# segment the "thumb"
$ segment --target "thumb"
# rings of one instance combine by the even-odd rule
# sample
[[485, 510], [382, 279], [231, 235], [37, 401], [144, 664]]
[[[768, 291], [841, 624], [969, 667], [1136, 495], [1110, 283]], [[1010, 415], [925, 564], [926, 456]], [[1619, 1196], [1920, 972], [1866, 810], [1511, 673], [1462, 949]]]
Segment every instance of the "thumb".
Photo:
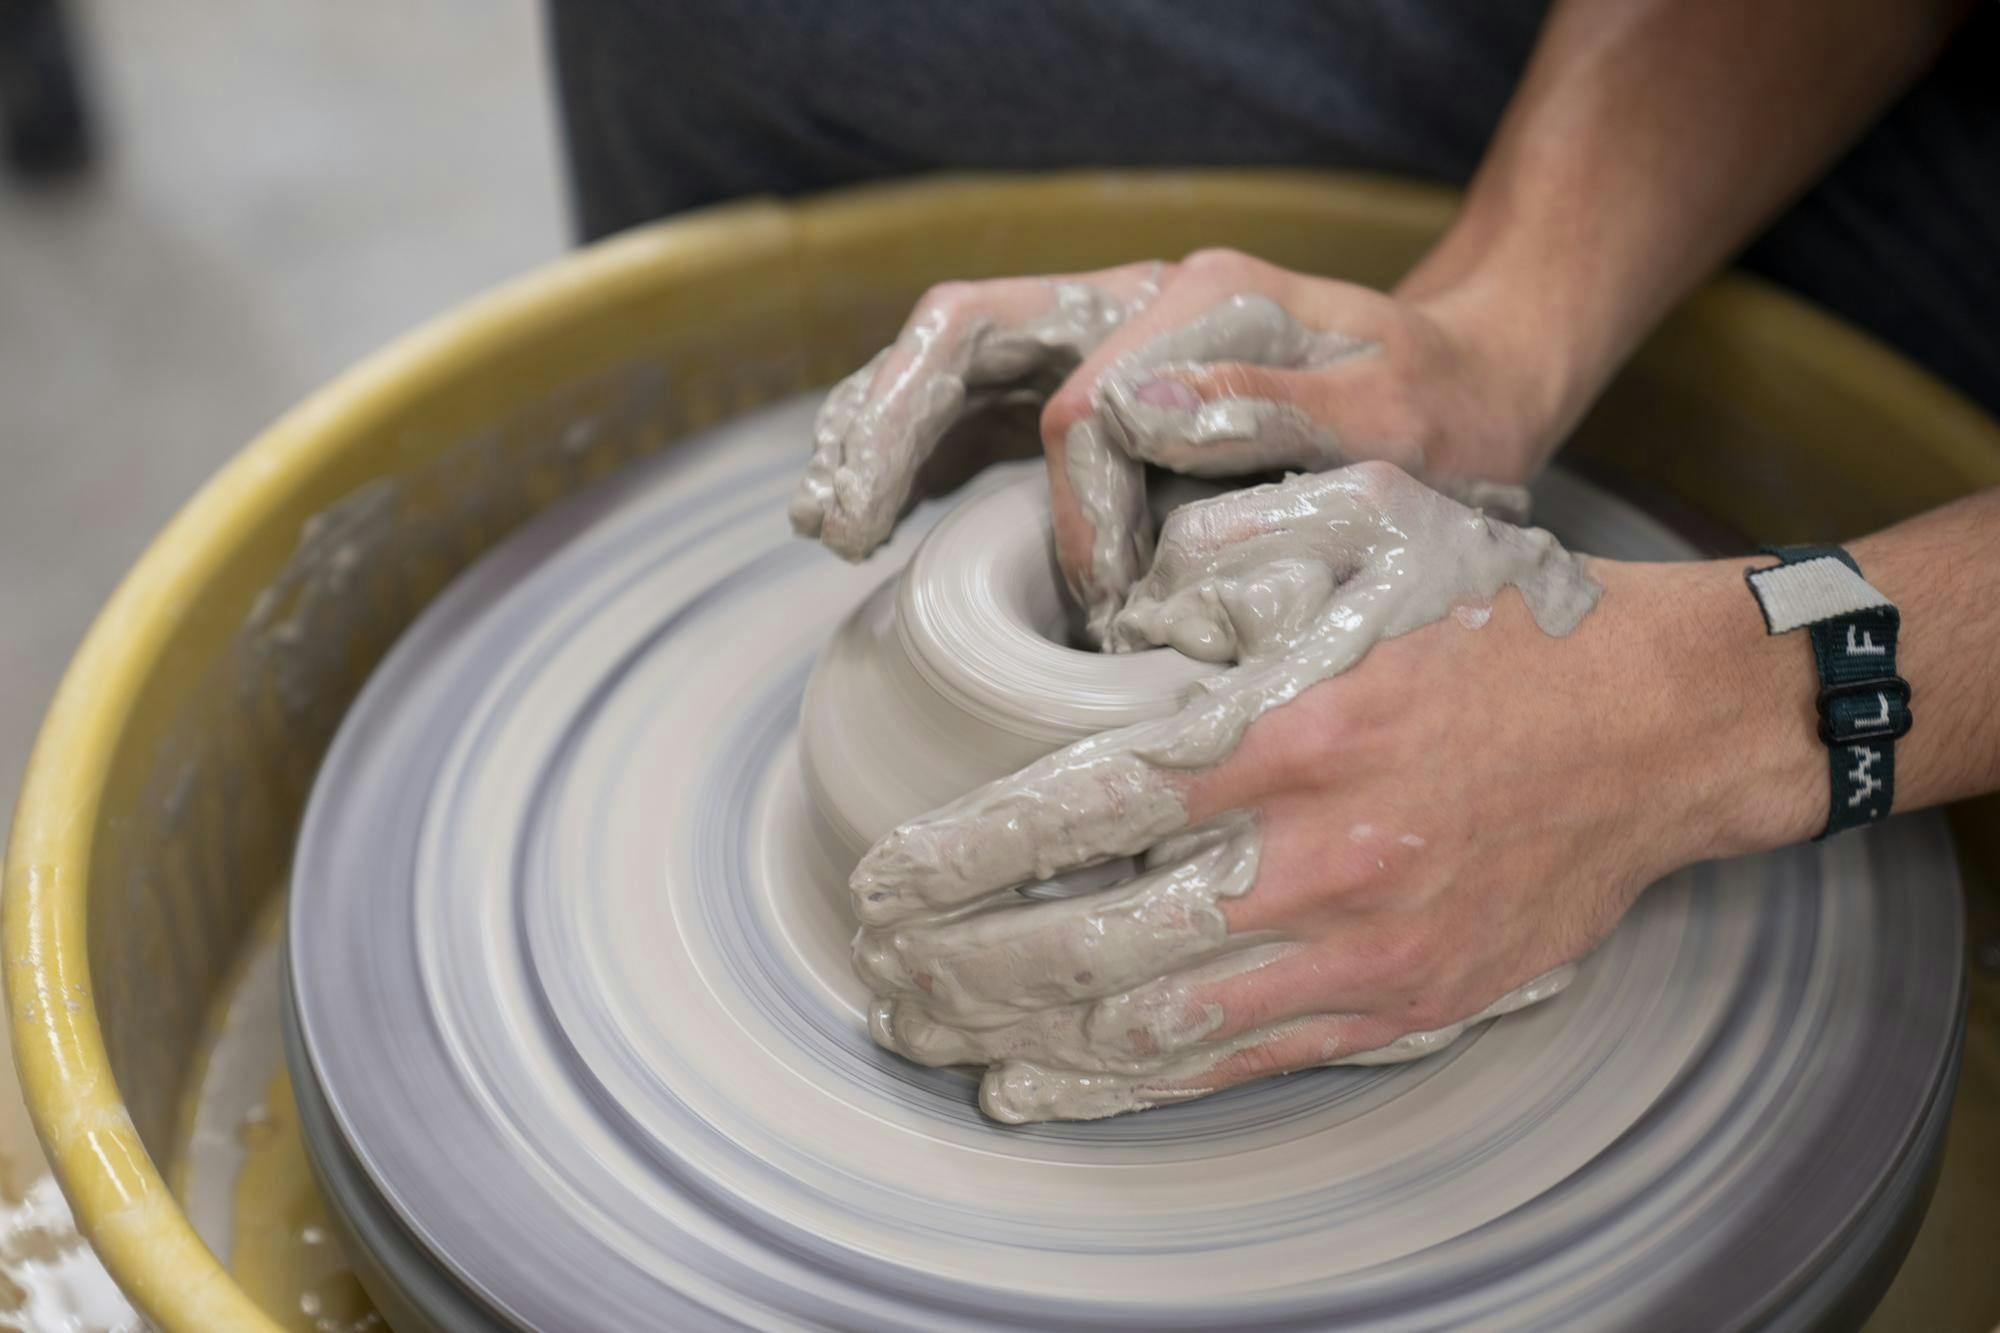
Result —
[[1111, 621], [1132, 585], [1152, 562], [1154, 532], [1147, 501], [1144, 463], [1109, 438], [1101, 418], [1085, 406], [1065, 407], [1079, 399], [1060, 396], [1044, 413], [1041, 424], [1048, 471], [1052, 522], [1057, 563], [1073, 596], [1086, 613], [1086, 631], [1092, 642], [1103, 644]]
[[1413, 443], [1393, 437], [1393, 411], [1378, 402], [1380, 376], [1356, 373], [1361, 367], [1278, 369], [1239, 363], [1166, 367], [1153, 372], [1111, 373], [1100, 384], [1100, 415], [1112, 440], [1131, 456], [1172, 471], [1214, 479], [1281, 470], [1323, 471], [1368, 457], [1406, 463]]
[[1109, 375], [1102, 383], [1099, 415], [1107, 438], [1130, 456], [1171, 471], [1212, 479], [1279, 471], [1320, 472], [1367, 460], [1388, 460], [1456, 500], [1516, 523], [1527, 521], [1530, 497], [1523, 486], [1471, 477], [1434, 474], [1426, 466], [1418, 411], [1399, 381], [1381, 372], [1370, 356], [1375, 344], [1363, 344], [1357, 354], [1332, 367], [1277, 369], [1243, 363], [1164, 367], [1156, 371]]

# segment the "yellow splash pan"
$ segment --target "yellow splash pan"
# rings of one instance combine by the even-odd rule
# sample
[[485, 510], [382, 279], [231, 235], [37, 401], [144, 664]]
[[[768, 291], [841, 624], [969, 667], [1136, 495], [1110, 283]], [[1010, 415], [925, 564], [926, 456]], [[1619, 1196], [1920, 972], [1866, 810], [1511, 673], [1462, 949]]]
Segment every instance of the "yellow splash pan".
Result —
[[[203, 1024], [237, 954], [284, 882], [292, 839], [315, 769], [347, 703], [391, 640], [454, 573], [533, 512], [622, 463], [713, 421], [834, 378], [886, 341], [921, 290], [945, 279], [1069, 270], [1229, 244], [1289, 266], [1386, 286], [1450, 220], [1449, 193], [1380, 179], [1312, 172], [1183, 172], [940, 179], [839, 193], [800, 203], [746, 202], [638, 230], [552, 263], [423, 327], [340, 377], [256, 438], [187, 505], [134, 567], [98, 619], [58, 690], [27, 771], [5, 870], [5, 971], [16, 1057], [35, 1127], [86, 1236], [143, 1315], [169, 1333], [246, 1333], [279, 1328], [200, 1241], [165, 1180]], [[1856, 534], [2000, 480], [2000, 428], [1954, 393], [1870, 339], [1762, 283], [1731, 275], [1694, 297], [1652, 338], [1582, 428], [1569, 456], [1769, 541]], [[1989, 818], [1957, 820], [1970, 879], [1988, 878], [1999, 859], [1970, 839]]]

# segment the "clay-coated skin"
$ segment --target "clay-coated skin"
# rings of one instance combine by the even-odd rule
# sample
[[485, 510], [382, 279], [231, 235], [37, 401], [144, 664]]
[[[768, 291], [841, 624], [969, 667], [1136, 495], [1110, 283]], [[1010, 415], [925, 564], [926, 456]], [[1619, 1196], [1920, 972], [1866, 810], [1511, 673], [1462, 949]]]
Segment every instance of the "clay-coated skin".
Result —
[[[1231, 252], [1216, 250], [1170, 265], [1149, 263], [1075, 276], [948, 284], [925, 296], [896, 342], [833, 391], [816, 425], [814, 453], [791, 510], [794, 527], [849, 559], [860, 559], [883, 540], [912, 495], [920, 469], [956, 429], [997, 403], [1048, 402], [1042, 421], [1060, 566], [1097, 642], [1130, 586], [1148, 568], [1154, 536], [1146, 495], [1148, 466], [1204, 478], [1254, 478], [1287, 470], [1320, 471], [1357, 460], [1387, 459], [1459, 498], [1517, 520], [1525, 518], [1525, 493], [1517, 485], [1533, 468], [1509, 448], [1487, 447], [1474, 438], [1513, 416], [1495, 396], [1483, 397], [1469, 370], [1461, 394], [1436, 392], [1441, 376], [1431, 363], [1470, 360], [1417, 312], [1367, 289], [1283, 272]], [[1411, 390], [1417, 375], [1431, 379], [1440, 419], [1427, 420]]]
[[[1102, 485], [1103, 469], [1084, 461], [1105, 441], [1116, 444], [1143, 494], [1143, 463], [1198, 478], [1225, 479], [1292, 470], [1321, 472], [1374, 454], [1348, 445], [1337, 430], [1291, 402], [1249, 393], [1205, 399], [1180, 377], [1198, 375], [1206, 364], [1235, 364], [1308, 373], [1383, 353], [1380, 342], [1309, 330], [1269, 296], [1251, 293], [1231, 296], [1184, 325], [1167, 330], [1119, 358], [1095, 381], [1096, 411], [1078, 421], [1065, 437], [1067, 474], [1078, 505], [1097, 531], [1091, 584], [1077, 591], [1089, 610], [1092, 630], [1101, 636], [1107, 616], [1130, 579], [1102, 564], [1107, 531], [1145, 531], [1144, 514], [1120, 519], [1123, 509], [1101, 502], [1093, 488]], [[1527, 491], [1518, 485], [1445, 475], [1428, 477], [1435, 489], [1519, 523], [1527, 518]], [[1422, 474], [1425, 460], [1420, 444], [1392, 451], [1406, 470]]]
[[814, 423], [814, 452], [789, 510], [793, 528], [850, 560], [861, 560], [886, 540], [897, 518], [910, 501], [919, 471], [953, 426], [1014, 395], [1045, 395], [1115, 329], [1157, 294], [1158, 263], [1113, 270], [1094, 282], [1037, 279], [940, 289], [914, 313], [897, 340], [833, 389]]
[[[1206, 681], [1176, 714], [1090, 737], [894, 830], [863, 857], [850, 882], [862, 928], [855, 965], [877, 997], [870, 1028], [881, 1044], [926, 1064], [987, 1064], [981, 1107], [1001, 1121], [1093, 1118], [1201, 1095], [1256, 1074], [1319, 1064], [1412, 1059], [1449, 1045], [1468, 1025], [1557, 993], [1569, 980], [1569, 964], [1615, 920], [1505, 962], [1532, 969], [1484, 992], [1424, 998], [1394, 1014], [1358, 1002], [1425, 980], [1388, 975], [1393, 958], [1325, 958], [1324, 916], [1340, 902], [1284, 901], [1297, 887], [1267, 884], [1267, 824], [1283, 819], [1281, 877], [1296, 860], [1297, 812], [1288, 801], [1232, 801], [1229, 759], [1248, 738], [1282, 736], [1295, 700], [1354, 666], [1376, 645], [1444, 620], [1457, 635], [1486, 634], [1450, 617], [1453, 609], [1486, 608], [1511, 586], [1529, 633], [1544, 641], [1573, 631], [1601, 593], [1585, 566], [1545, 532], [1515, 528], [1439, 495], [1391, 465], [1375, 463], [1293, 478], [1184, 506], [1169, 517], [1152, 565], [1108, 627], [1117, 651], [1164, 645], [1232, 668]], [[1013, 891], [1026, 883], [1126, 856], [1143, 858], [1143, 872], [1108, 890], [1031, 902]], [[1411, 828], [1353, 824], [1342, 841], [1407, 860], [1427, 845]]]

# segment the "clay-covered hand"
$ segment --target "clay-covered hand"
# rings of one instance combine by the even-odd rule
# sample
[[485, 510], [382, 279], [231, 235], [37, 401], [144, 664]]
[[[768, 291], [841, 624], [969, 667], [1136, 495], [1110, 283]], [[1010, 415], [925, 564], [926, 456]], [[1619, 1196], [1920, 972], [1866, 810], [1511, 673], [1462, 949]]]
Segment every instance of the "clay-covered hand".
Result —
[[860, 559], [886, 539], [912, 494], [919, 471], [952, 428], [996, 402], [1047, 399], [1041, 420], [1060, 564], [1098, 637], [1149, 560], [1154, 536], [1145, 493], [1146, 464], [1210, 479], [1328, 468], [1363, 459], [1386, 459], [1474, 503], [1520, 518], [1526, 495], [1517, 485], [1540, 465], [1551, 417], [1535, 375], [1444, 303], [1433, 308], [1356, 285], [1284, 270], [1233, 251], [1215, 249], [1170, 265], [1151, 263], [1062, 278], [1021, 278], [940, 286], [922, 299], [896, 342], [832, 391], [815, 425], [814, 453], [792, 506], [793, 526], [850, 559]]
[[[893, 831], [865, 856], [850, 881], [859, 917], [855, 965], [876, 996], [870, 1027], [879, 1043], [925, 1064], [985, 1064], [981, 1105], [1002, 1121], [1096, 1117], [1202, 1095], [1258, 1076], [1316, 1065], [1413, 1059], [1453, 1040], [1468, 1024], [1555, 993], [1647, 882], [1694, 857], [1647, 825], [1633, 783], [1664, 755], [1635, 751], [1616, 721], [1645, 715], [1620, 668], [1596, 605], [1603, 575], [1617, 597], [1646, 597], [1636, 573], [1672, 567], [1585, 565], [1542, 531], [1512, 527], [1435, 493], [1392, 466], [1375, 462], [1236, 492], [1177, 510], [1165, 525], [1155, 561], [1110, 627], [1118, 648], [1165, 644], [1229, 666], [1174, 715], [1089, 738]], [[1023, 896], [1021, 886], [1124, 856], [1142, 858], [1136, 873], [1110, 886], [1061, 897]]]

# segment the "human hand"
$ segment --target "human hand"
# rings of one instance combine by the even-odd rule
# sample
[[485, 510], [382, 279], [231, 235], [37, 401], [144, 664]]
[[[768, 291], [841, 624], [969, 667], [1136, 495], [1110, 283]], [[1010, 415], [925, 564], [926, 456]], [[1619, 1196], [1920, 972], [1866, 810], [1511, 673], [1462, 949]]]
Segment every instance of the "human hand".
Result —
[[[1317, 1065], [1411, 1059], [1449, 1043], [1470, 1023], [1553, 994], [1648, 882], [1703, 853], [1684, 832], [1706, 791], [1697, 782], [1653, 788], [1680, 761], [1678, 699], [1655, 704], [1629, 688], [1671, 638], [1651, 638], [1674, 566], [1585, 566], [1546, 535], [1486, 519], [1382, 464], [1366, 464], [1186, 505], [1168, 520], [1153, 567], [1110, 627], [1116, 647], [1171, 643], [1204, 658], [1236, 662], [1174, 716], [1090, 738], [894, 831], [864, 857], [853, 877], [857, 969], [876, 995], [870, 1026], [879, 1043], [923, 1064], [986, 1064], [981, 1105], [1002, 1121], [1095, 1117], [1206, 1094], [1259, 1076]], [[1026, 900], [1017, 886], [1122, 856], [1143, 856], [1144, 871], [1110, 888], [1054, 900]], [[1586, 616], [1598, 594], [1593, 574], [1614, 586], [1615, 611]]]
[[1146, 503], [1145, 465], [1211, 478], [1328, 469], [1362, 459], [1386, 459], [1469, 501], [1520, 518], [1526, 495], [1515, 486], [1538, 467], [1553, 417], [1537, 379], [1447, 301], [1431, 307], [1344, 282], [1290, 272], [1232, 251], [1215, 249], [1171, 265], [1143, 264], [1064, 278], [1024, 278], [944, 285], [925, 295], [896, 343], [832, 391], [815, 425], [815, 450], [790, 511], [795, 529], [856, 560], [884, 541], [911, 495], [919, 470], [954, 426], [997, 402], [1047, 399], [1041, 420], [1059, 562], [1098, 639], [1151, 556], [1154, 524]]

